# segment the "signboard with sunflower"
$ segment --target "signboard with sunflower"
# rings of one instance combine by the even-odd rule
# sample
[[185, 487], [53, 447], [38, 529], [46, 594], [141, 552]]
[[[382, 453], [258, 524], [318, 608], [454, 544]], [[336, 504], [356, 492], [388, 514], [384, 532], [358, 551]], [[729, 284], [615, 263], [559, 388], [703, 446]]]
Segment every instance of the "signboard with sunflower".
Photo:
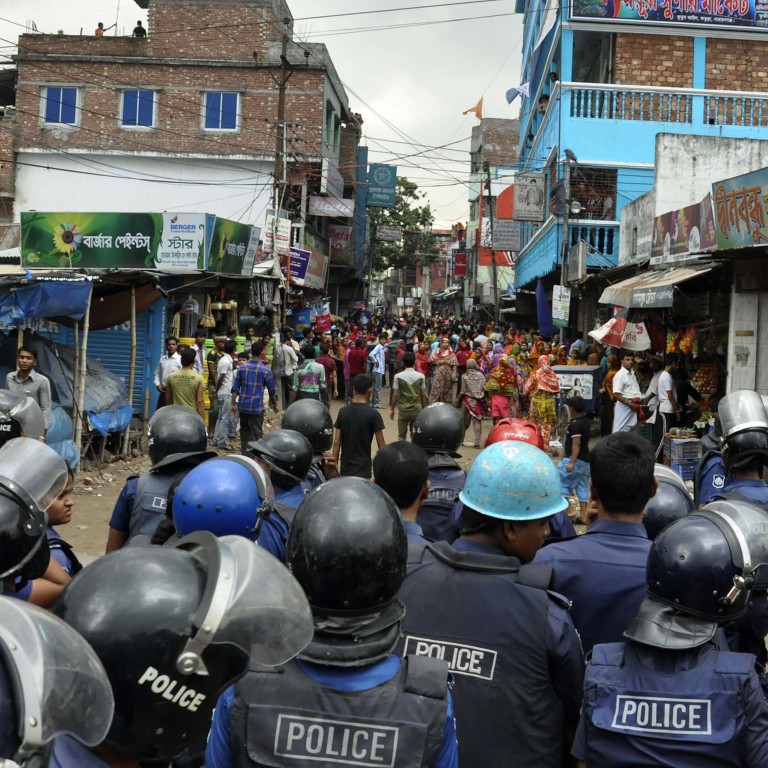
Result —
[[200, 271], [206, 269], [210, 234], [214, 217], [207, 214], [191, 213], [116, 213], [71, 212], [66, 213], [26, 212], [21, 214], [21, 266], [33, 268], [71, 268], [153, 270], [180, 272]]
[[[258, 244], [260, 230], [249, 225], [217, 217], [212, 229], [207, 270], [214, 273], [233, 275], [251, 275], [253, 271], [254, 260]], [[252, 238], [252, 230], [257, 230], [256, 236]]]

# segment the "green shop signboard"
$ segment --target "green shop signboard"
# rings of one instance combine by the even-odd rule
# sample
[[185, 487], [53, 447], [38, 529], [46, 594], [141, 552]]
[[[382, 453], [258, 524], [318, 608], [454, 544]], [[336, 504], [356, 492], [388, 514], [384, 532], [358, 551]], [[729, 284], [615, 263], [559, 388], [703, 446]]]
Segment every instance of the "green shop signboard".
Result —
[[192, 213], [56, 213], [27, 212], [21, 214], [21, 257], [23, 266], [33, 268], [150, 269], [187, 272], [206, 269], [207, 237], [206, 214]]
[[212, 229], [207, 271], [214, 273], [233, 275], [252, 275], [254, 260], [258, 244], [258, 235], [253, 242], [251, 225], [216, 217]]

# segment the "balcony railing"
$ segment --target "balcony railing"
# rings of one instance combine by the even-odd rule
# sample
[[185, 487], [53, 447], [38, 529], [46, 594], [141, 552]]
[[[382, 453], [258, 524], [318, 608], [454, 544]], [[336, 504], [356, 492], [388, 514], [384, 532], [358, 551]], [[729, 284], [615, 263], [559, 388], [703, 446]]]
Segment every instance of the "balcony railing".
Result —
[[570, 246], [575, 245], [579, 242], [585, 242], [589, 247], [587, 262], [587, 266], [597, 268], [616, 265], [618, 261], [619, 247], [619, 222], [590, 221], [592, 220], [575, 221], [571, 219], [569, 223], [569, 230]]
[[563, 93], [570, 95], [569, 113], [572, 118], [620, 120], [762, 128], [768, 127], [768, 93], [677, 88], [641, 87], [631, 85], [566, 83], [563, 87]]

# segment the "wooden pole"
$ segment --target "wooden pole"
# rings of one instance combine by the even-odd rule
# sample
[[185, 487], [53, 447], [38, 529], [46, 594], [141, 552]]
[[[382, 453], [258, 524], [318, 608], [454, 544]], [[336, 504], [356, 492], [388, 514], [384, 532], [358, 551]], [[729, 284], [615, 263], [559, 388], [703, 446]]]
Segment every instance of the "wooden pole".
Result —
[[[131, 340], [130, 361], [128, 391], [128, 401], [132, 408], [133, 405], [133, 394], [135, 379], [135, 373], [137, 346], [136, 321], [136, 307], [135, 286], [131, 286]], [[123, 437], [122, 453], [127, 455], [130, 439], [130, 432], [131, 424], [130, 420]], [[131, 413], [131, 421], [133, 416], [133, 407]]]
[[76, 432], [76, 428], [78, 417], [76, 406], [78, 401], [77, 395], [78, 389], [79, 351], [79, 321], [75, 321], [74, 328], [73, 381], [72, 386], [72, 440], [75, 441]]
[[83, 333], [80, 357], [80, 365], [78, 373], [78, 389], [77, 412], [75, 439], [76, 444], [80, 451], [84, 422], [84, 415], [83, 411], [84, 405], [87, 362], [87, 347], [89, 327], [89, 317], [93, 291], [93, 283], [91, 283], [85, 310], [83, 322]]

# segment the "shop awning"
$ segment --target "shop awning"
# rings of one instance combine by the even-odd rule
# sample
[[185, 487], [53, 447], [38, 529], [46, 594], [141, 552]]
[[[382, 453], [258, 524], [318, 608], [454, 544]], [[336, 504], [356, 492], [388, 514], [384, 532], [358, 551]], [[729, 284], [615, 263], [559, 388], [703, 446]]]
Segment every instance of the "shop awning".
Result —
[[708, 273], [713, 269], [713, 265], [702, 267], [680, 267], [659, 271], [647, 271], [642, 274], [619, 282], [606, 288], [600, 296], [599, 302], [603, 304], [610, 304], [630, 308], [667, 308], [672, 306], [674, 298], [674, 287], [679, 284]]

